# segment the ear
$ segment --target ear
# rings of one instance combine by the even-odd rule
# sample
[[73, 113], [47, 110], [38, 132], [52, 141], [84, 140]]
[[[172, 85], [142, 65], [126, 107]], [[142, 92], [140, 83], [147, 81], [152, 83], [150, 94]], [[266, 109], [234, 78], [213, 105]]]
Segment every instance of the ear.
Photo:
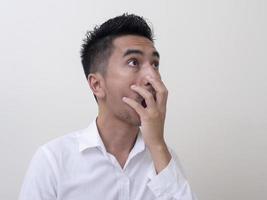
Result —
[[94, 95], [99, 99], [104, 98], [105, 96], [104, 83], [103, 76], [101, 74], [97, 73], [91, 73], [90, 75], [89, 73], [87, 80], [90, 87]]

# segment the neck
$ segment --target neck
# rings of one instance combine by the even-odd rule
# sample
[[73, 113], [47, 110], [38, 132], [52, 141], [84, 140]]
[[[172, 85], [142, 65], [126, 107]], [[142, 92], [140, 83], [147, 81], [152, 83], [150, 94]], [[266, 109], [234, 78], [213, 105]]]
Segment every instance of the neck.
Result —
[[133, 126], [124, 122], [124, 121], [118, 119], [113, 116], [106, 115], [99, 113], [99, 114], [96, 121], [99, 132], [99, 133], [107, 151], [108, 152], [116, 156], [117, 155], [128, 155], [133, 147], [138, 134], [139, 128], [138, 126]]

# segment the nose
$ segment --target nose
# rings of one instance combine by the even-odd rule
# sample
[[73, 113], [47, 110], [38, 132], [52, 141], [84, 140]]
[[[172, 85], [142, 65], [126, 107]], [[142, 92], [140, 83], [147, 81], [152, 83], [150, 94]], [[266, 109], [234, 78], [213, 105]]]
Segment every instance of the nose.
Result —
[[151, 84], [146, 77], [149, 76], [156, 79], [161, 79], [160, 74], [157, 68], [156, 70], [155, 67], [152, 65], [147, 65], [147, 67], [143, 68], [143, 70], [141, 76], [141, 85], [146, 88], [146, 89], [151, 91], [152, 89], [153, 91], [153, 88]]

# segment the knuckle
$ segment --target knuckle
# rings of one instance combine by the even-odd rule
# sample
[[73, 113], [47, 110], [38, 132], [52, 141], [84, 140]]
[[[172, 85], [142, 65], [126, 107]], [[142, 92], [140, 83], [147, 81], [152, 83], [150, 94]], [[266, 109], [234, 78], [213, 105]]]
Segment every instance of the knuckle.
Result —
[[167, 96], [169, 93], [169, 92], [166, 88], [165, 93]]
[[159, 94], [163, 95], [167, 92], [163, 89], [161, 89], [160, 91], [159, 89]]
[[166, 88], [162, 90], [162, 94], [167, 95], [168, 95], [168, 90]]

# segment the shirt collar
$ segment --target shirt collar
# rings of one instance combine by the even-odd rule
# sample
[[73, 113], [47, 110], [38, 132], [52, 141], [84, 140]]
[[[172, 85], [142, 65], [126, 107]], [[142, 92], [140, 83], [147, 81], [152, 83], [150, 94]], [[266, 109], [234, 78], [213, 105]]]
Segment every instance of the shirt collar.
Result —
[[[80, 133], [77, 138], [78, 139], [79, 151], [81, 152], [89, 148], [96, 147], [100, 147], [101, 149], [106, 151], [104, 144], [99, 134], [98, 127], [97, 129], [96, 119], [94, 119], [89, 125], [87, 128], [83, 129]], [[145, 149], [145, 144], [143, 140], [142, 135], [139, 128], [139, 130], [138, 135], [135, 143], [131, 153], [135, 155]]]

